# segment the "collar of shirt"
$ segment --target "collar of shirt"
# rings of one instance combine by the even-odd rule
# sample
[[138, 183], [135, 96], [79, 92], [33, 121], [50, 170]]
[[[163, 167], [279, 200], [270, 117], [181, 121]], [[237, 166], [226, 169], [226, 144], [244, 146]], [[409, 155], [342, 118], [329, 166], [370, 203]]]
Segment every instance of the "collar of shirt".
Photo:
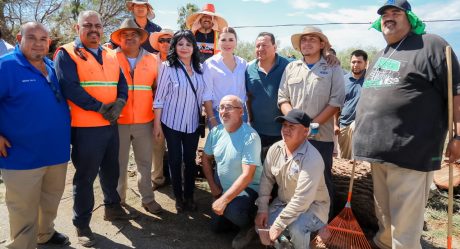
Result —
[[360, 78], [358, 79], [354, 78], [352, 74], [352, 72], [349, 72], [346, 76], [347, 80], [348, 78], [350, 82], [359, 82], [364, 81], [365, 76], [366, 72], [366, 70], [364, 70], [364, 71]]
[[283, 158], [287, 158], [288, 159], [284, 162], [287, 162], [297, 157], [297, 156], [301, 156], [305, 155], [308, 149], [308, 141], [306, 140], [300, 145], [299, 145], [297, 149], [292, 153], [292, 157], [288, 157], [286, 151], [286, 144], [283, 142], [279, 144], [278, 143], [278, 148], [281, 149], [281, 152], [283, 156]]
[[319, 67], [319, 66], [328, 65], [327, 62], [323, 56], [321, 56], [321, 57], [314, 65], [311, 69], [308, 66], [306, 62], [302, 59], [297, 60], [296, 63], [298, 65], [302, 65], [306, 68], [311, 71], [313, 71]]
[[[144, 30], [148, 31], [150, 33], [154, 32], [158, 32], [159, 30], [158, 31], [156, 27], [157, 25], [152, 22], [151, 21], [147, 19], [147, 22], [145, 27]], [[140, 27], [140, 26], [136, 21], [134, 18], [135, 23]], [[148, 39], [147, 40], [148, 42]]]
[[[16, 60], [18, 64], [24, 67], [29, 68], [38, 74], [43, 75], [43, 74], [28, 61], [22, 52], [19, 47], [19, 45], [16, 45], [13, 53], [15, 54]], [[52, 61], [46, 57], [44, 57], [43, 60], [45, 64], [46, 69], [48, 72], [48, 76], [50, 73], [50, 69], [51, 71], [53, 67], [54, 68]]]
[[77, 37], [74, 42], [75, 47], [78, 49], [83, 48], [96, 58], [96, 59], [101, 65], [103, 64], [102, 55], [102, 50], [104, 50], [104, 49], [100, 44], [98, 47], [98, 52], [99, 53], [95, 54], [89, 49], [85, 46], [84, 45], [78, 37]]
[[[275, 62], [273, 66], [272, 67], [268, 73], [267, 71], [267, 75], [271, 72], [275, 70], [278, 66], [280, 63], [280, 57], [276, 52], [275, 55]], [[260, 69], [259, 64], [258, 66], [259, 61], [260, 60], [256, 59], [255, 64], [255, 66], [257, 70], [258, 71], [263, 72]]]

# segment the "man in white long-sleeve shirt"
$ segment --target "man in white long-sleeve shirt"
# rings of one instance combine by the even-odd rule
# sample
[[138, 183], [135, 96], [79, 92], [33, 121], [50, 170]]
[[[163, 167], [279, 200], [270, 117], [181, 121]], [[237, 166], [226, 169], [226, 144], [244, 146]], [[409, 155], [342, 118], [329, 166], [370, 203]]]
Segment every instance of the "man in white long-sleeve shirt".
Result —
[[[270, 147], [265, 161], [259, 189], [259, 197], [256, 202], [258, 206], [258, 213], [255, 221], [257, 228], [269, 228], [270, 240], [274, 242], [275, 247], [280, 244], [276, 241], [284, 234], [290, 237], [290, 243], [297, 249], [304, 249], [309, 248], [310, 232], [318, 230], [327, 223], [330, 201], [324, 177], [324, 164], [320, 153], [307, 140], [311, 118], [301, 110], [294, 109], [284, 116], [277, 117], [276, 121], [282, 123], [282, 134], [283, 140], [276, 143]], [[274, 183], [278, 183], [278, 197], [268, 206]]]

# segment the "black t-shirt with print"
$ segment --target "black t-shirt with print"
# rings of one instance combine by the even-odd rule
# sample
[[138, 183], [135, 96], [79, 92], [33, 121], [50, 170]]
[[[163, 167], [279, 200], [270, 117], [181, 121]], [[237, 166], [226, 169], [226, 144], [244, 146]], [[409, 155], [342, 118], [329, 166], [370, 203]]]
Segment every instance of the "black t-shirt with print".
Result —
[[[447, 68], [445, 52], [447, 42], [437, 35], [430, 34], [418, 35], [410, 33], [397, 49], [399, 42], [387, 47], [378, 54], [367, 72], [360, 99], [357, 106], [356, 127], [353, 138], [353, 149], [355, 158], [372, 162], [387, 162], [395, 164], [401, 167], [425, 172], [439, 169], [441, 161], [443, 147], [447, 129]], [[460, 74], [458, 60], [453, 53], [453, 90], [454, 96], [460, 94]]]
[[199, 49], [201, 53], [201, 61], [202, 63], [207, 59], [213, 56], [214, 54], [214, 46], [215, 36], [214, 38], [215, 32], [213, 31], [211, 32], [206, 34], [199, 32], [201, 31], [196, 31], [195, 36], [197, 43]]

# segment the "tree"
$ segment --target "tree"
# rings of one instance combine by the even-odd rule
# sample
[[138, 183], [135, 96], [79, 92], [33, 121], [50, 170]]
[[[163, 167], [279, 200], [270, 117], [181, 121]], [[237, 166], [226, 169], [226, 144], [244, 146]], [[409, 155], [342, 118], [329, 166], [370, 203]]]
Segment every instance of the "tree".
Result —
[[235, 55], [239, 56], [249, 62], [250, 61], [254, 59], [255, 59], [255, 47], [254, 43], [251, 42], [239, 41], [236, 49], [235, 50]]
[[199, 7], [196, 5], [191, 3], [187, 3], [186, 5], [179, 8], [178, 9], [178, 16], [177, 23], [180, 29], [183, 30], [187, 29], [186, 24], [186, 18], [190, 15], [194, 13], [199, 11]]
[[285, 47], [280, 50], [279, 49], [279, 54], [283, 56], [283, 57], [295, 59], [300, 59], [302, 58], [302, 54], [298, 51], [294, 49], [291, 47]]

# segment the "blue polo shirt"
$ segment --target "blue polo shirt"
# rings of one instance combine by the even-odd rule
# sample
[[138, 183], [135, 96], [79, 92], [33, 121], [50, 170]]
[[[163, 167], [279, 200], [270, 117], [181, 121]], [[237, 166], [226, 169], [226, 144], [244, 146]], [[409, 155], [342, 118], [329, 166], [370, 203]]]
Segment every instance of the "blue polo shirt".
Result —
[[251, 100], [252, 111], [251, 109], [252, 117], [251, 126], [260, 134], [268, 136], [281, 136], [281, 124], [274, 121], [275, 118], [282, 115], [277, 105], [278, 93], [281, 78], [287, 65], [289, 64], [290, 60], [276, 54], [275, 64], [267, 74], [260, 70], [258, 64], [258, 60], [254, 60], [249, 63], [246, 72], [246, 91]]
[[350, 72], [344, 76], [345, 86], [345, 94], [346, 92], [345, 100], [339, 119], [339, 123], [341, 128], [346, 127], [352, 123], [355, 119], [356, 113], [356, 108], [360, 95], [361, 89], [364, 81], [365, 71], [362, 75], [360, 79], [355, 79]]
[[0, 58], [0, 74], [2, 78], [0, 82], [0, 134], [10, 142], [12, 148], [7, 148], [8, 157], [0, 157], [0, 168], [18, 170], [33, 169], [67, 162], [70, 158], [70, 119], [69, 108], [61, 93], [54, 69], [53, 62], [47, 58], [44, 59], [48, 76], [46, 77], [38, 70], [29, 63], [20, 50], [16, 45], [14, 52]]

